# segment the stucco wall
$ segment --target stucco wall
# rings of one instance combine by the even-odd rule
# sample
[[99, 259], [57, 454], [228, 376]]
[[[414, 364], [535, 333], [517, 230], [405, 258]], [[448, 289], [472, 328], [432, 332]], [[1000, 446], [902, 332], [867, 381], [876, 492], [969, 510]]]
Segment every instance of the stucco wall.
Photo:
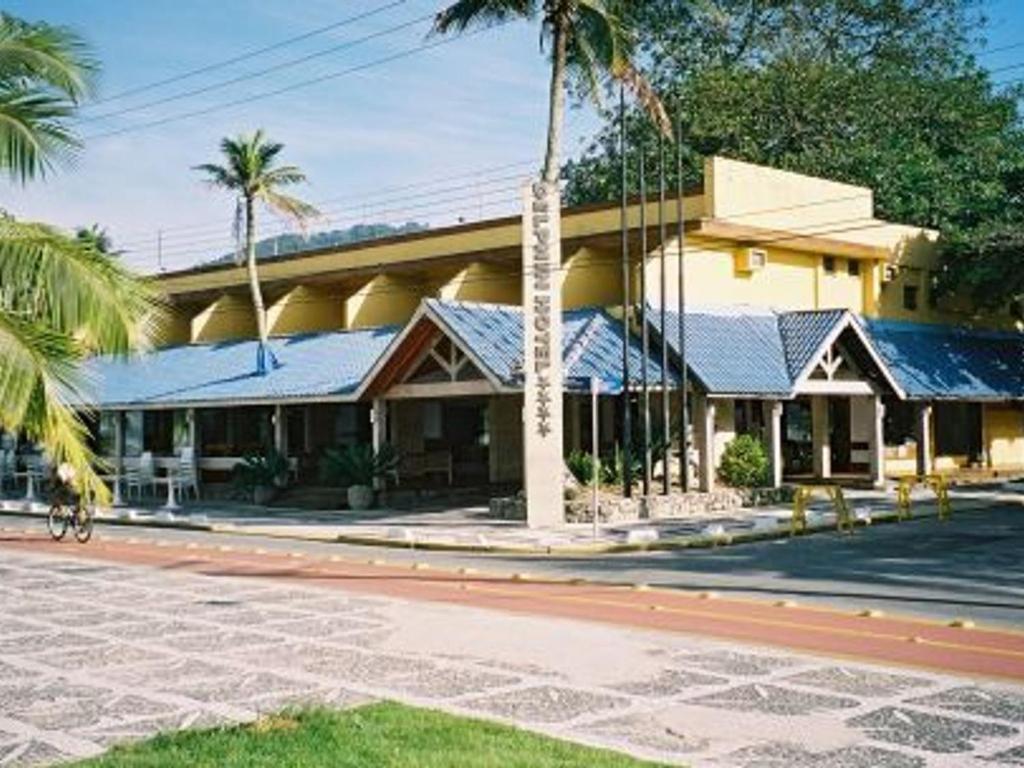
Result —
[[1019, 407], [992, 405], [986, 405], [983, 411], [984, 432], [988, 457], [993, 469], [1024, 467], [1024, 412]]
[[498, 395], [490, 397], [488, 414], [490, 434], [489, 457], [491, 482], [513, 482], [522, 481], [523, 473], [523, 428], [522, 419], [523, 399], [521, 395]]

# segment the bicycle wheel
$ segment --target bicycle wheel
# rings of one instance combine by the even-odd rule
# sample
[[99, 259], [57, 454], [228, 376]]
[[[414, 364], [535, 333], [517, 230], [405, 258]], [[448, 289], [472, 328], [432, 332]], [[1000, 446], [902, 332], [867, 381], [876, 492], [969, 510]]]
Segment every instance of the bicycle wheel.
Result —
[[89, 541], [93, 530], [93, 516], [89, 508], [79, 507], [76, 512], [76, 516], [75, 537], [78, 542], [83, 544]]
[[48, 529], [50, 534], [53, 539], [59, 541], [65, 536], [68, 525], [68, 513], [60, 503], [54, 503], [51, 507], [48, 515], [47, 522]]

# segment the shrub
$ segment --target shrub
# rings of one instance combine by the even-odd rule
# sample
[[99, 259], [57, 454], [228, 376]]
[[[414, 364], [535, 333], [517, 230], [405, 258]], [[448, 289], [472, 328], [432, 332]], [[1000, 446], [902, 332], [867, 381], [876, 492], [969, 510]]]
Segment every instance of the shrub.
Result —
[[234, 466], [232, 472], [235, 487], [237, 492], [248, 495], [257, 487], [273, 487], [282, 488], [287, 485], [289, 469], [289, 462], [283, 455], [274, 448], [268, 446], [260, 453], [251, 453], [243, 457], [241, 461]]
[[582, 485], [589, 485], [593, 482], [594, 460], [592, 454], [579, 450], [573, 450], [566, 458], [566, 465], [578, 483]]
[[319, 467], [321, 479], [328, 484], [346, 487], [355, 485], [364, 486], [372, 486], [377, 478], [395, 478], [399, 462], [398, 456], [390, 445], [384, 444], [376, 453], [371, 445], [359, 444], [327, 449], [320, 461]]
[[769, 476], [769, 463], [767, 453], [763, 445], [756, 437], [744, 434], [737, 437], [726, 446], [722, 456], [719, 474], [723, 481], [731, 486], [741, 488], [752, 488], [767, 485]]

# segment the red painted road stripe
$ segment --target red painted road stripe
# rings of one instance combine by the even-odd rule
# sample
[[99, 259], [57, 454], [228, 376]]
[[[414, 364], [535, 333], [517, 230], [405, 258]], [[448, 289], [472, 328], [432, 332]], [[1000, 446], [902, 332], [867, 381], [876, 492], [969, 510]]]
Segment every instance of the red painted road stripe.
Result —
[[697, 594], [670, 590], [638, 591], [623, 587], [512, 579], [490, 575], [464, 575], [442, 570], [414, 570], [408, 565], [384, 565], [350, 561], [338, 562], [314, 555], [297, 558], [276, 550], [257, 554], [233, 547], [223, 552], [211, 546], [189, 549], [182, 543], [160, 546], [115, 540], [94, 541], [85, 546], [68, 543], [58, 544], [37, 535], [7, 535], [0, 544], [14, 549], [168, 568], [213, 576], [245, 576], [294, 581], [401, 598], [443, 602], [536, 615], [553, 616], [728, 639], [859, 660], [920, 667], [948, 672], [1024, 681], [1024, 633], [985, 629], [964, 630], [904, 617], [867, 618], [824, 608], [782, 607], [750, 599], [701, 599]]

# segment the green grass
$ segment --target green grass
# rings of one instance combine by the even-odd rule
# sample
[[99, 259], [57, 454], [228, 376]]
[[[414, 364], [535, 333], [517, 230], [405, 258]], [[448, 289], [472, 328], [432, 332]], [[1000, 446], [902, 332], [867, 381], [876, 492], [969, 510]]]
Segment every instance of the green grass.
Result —
[[117, 747], [96, 758], [74, 764], [78, 768], [149, 768], [179, 766], [230, 768], [328, 767], [333, 768], [564, 768], [649, 768], [655, 765], [609, 751], [580, 746], [506, 726], [385, 702], [343, 711], [317, 709], [281, 713], [247, 725], [163, 734], [144, 742]]

